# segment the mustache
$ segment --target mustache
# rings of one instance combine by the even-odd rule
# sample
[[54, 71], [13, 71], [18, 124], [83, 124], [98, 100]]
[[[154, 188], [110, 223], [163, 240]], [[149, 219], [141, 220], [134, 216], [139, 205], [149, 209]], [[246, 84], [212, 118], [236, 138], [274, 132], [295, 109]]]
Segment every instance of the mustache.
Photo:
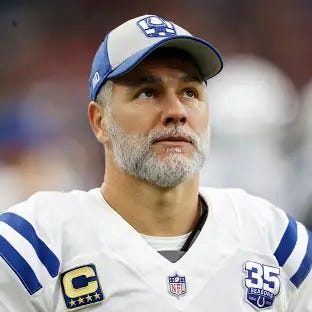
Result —
[[200, 140], [200, 138], [198, 134], [191, 130], [182, 128], [183, 127], [172, 126], [174, 127], [167, 127], [160, 130], [155, 131], [151, 132], [148, 136], [148, 143], [151, 144], [155, 143], [159, 138], [166, 136], [181, 136], [187, 138], [194, 146], [198, 148]]

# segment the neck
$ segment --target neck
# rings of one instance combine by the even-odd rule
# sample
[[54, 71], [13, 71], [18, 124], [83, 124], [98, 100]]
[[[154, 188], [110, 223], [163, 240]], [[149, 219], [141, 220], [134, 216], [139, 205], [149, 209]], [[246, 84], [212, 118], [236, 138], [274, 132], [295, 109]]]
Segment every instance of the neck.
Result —
[[128, 175], [116, 168], [118, 170], [107, 170], [105, 176], [105, 181], [100, 188], [103, 196], [110, 206], [118, 213], [133, 227], [140, 233], [153, 236], [176, 236], [185, 234], [191, 231], [199, 216], [198, 189], [198, 184], [199, 180], [198, 175], [173, 188], [165, 189], [152, 185]]

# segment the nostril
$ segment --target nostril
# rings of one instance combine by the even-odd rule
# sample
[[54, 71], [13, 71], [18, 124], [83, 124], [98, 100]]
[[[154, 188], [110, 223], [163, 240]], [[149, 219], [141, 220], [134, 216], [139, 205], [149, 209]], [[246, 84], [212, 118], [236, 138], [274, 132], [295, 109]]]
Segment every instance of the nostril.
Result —
[[180, 122], [184, 124], [185, 122], [186, 124], [186, 117], [182, 117], [181, 119], [180, 117]]
[[174, 123], [174, 118], [173, 117], [169, 117], [167, 118], [166, 119], [166, 124], [169, 124]]
[[183, 117], [176, 117], [178, 118], [172, 117], [168, 117], [165, 119], [165, 123], [166, 125], [171, 124], [179, 124], [177, 123], [185, 124], [187, 119], [184, 115]]

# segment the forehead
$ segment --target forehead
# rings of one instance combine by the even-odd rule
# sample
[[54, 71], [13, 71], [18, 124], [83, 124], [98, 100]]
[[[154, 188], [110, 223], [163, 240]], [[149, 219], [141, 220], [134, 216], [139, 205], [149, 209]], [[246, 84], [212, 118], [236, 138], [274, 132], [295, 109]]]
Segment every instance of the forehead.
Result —
[[141, 76], [152, 74], [159, 74], [159, 70], [165, 68], [171, 69], [175, 70], [181, 74], [181, 77], [188, 77], [199, 82], [203, 82], [204, 80], [197, 65], [194, 60], [190, 55], [185, 52], [181, 50], [168, 48], [160, 48], [153, 52], [147, 57], [138, 65], [132, 70], [123, 76], [117, 79], [116, 82], [127, 81], [136, 77]]

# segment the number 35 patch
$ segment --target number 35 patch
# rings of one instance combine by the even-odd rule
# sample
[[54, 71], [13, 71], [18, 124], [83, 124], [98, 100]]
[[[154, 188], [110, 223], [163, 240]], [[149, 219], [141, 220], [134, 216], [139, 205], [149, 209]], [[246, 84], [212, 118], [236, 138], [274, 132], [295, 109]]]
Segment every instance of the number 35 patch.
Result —
[[100, 303], [104, 300], [104, 296], [97, 276], [96, 269], [94, 264], [90, 264], [82, 266], [69, 270], [61, 275], [61, 285], [67, 311], [72, 311], [87, 307], [88, 306]]
[[280, 277], [279, 279], [280, 272], [279, 268], [266, 265], [251, 261], [247, 261], [244, 266], [244, 270], [246, 273], [246, 278], [244, 279], [244, 283], [246, 290], [246, 301], [258, 310], [261, 310], [272, 306], [275, 298], [279, 294], [280, 288]]

